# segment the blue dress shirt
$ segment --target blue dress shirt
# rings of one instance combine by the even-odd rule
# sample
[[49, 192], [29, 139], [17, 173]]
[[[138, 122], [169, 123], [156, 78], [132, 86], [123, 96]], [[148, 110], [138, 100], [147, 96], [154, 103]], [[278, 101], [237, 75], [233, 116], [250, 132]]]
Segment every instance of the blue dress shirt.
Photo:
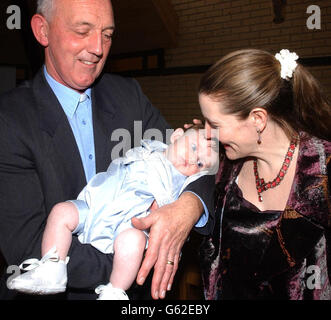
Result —
[[44, 73], [47, 81], [55, 94], [63, 109], [67, 117], [73, 132], [80, 154], [87, 182], [96, 174], [94, 138], [92, 113], [91, 90], [89, 87], [83, 94], [81, 94], [61, 84], [51, 77], [48, 73], [44, 65]]

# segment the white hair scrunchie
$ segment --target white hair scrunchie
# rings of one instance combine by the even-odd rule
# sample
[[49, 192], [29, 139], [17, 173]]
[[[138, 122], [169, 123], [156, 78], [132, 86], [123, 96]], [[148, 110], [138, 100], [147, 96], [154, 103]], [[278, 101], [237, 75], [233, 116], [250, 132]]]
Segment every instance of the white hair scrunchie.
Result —
[[297, 64], [296, 60], [299, 58], [297, 54], [286, 49], [282, 49], [280, 52], [275, 55], [275, 58], [280, 62], [281, 66], [281, 78], [287, 80], [288, 80], [292, 77], [293, 73], [296, 68]]

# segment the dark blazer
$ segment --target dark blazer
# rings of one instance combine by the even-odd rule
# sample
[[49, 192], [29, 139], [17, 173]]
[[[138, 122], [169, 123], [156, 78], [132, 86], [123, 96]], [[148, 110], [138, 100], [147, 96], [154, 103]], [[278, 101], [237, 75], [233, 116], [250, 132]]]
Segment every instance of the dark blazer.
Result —
[[[48, 214], [55, 204], [70, 199], [75, 199], [86, 184], [85, 175], [80, 156], [70, 125], [61, 106], [40, 70], [34, 79], [0, 97], [0, 249], [8, 265], [18, 265], [25, 259], [33, 257], [40, 258], [42, 236]], [[132, 139], [128, 146], [133, 147], [134, 121], [142, 121], [142, 131], [152, 128], [158, 128], [164, 135], [166, 129], [170, 127], [157, 109], [152, 106], [135, 80], [112, 75], [105, 74], [92, 86], [92, 101], [96, 164], [96, 172], [105, 171], [110, 163], [112, 149], [120, 142], [111, 140], [112, 131], [123, 127], [130, 132]], [[70, 259], [68, 266], [68, 291], [60, 298], [77, 299], [92, 298], [95, 286], [108, 282], [112, 266], [112, 255], [104, 255], [89, 244], [82, 245], [75, 236], [69, 253]], [[205, 177], [187, 188], [201, 195], [212, 213], [212, 192], [205, 191], [212, 190], [214, 179]], [[8, 275], [2, 275], [0, 286], [0, 299], [11, 299], [23, 296], [7, 289], [5, 282]]]

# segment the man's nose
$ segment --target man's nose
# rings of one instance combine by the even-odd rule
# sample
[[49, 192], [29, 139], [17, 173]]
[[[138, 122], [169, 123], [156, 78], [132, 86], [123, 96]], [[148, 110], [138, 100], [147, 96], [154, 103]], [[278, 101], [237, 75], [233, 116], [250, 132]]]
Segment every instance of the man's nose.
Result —
[[103, 44], [102, 33], [97, 31], [93, 32], [95, 33], [92, 33], [89, 39], [88, 49], [89, 53], [91, 53], [97, 56], [101, 57], [103, 54]]

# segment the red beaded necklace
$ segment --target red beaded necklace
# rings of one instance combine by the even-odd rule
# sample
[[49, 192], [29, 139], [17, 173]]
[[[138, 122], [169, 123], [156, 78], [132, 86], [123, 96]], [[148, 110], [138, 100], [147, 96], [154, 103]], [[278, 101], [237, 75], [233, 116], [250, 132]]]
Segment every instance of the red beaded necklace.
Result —
[[285, 157], [284, 161], [280, 170], [276, 177], [273, 181], [265, 182], [264, 179], [259, 177], [257, 165], [257, 159], [254, 159], [254, 173], [256, 180], [256, 187], [258, 195], [258, 200], [263, 203], [263, 197], [262, 199], [261, 193], [271, 188], [274, 188], [280, 184], [286, 174], [293, 157], [294, 152], [298, 142], [298, 138], [295, 138], [291, 140], [290, 145], [286, 154]]

